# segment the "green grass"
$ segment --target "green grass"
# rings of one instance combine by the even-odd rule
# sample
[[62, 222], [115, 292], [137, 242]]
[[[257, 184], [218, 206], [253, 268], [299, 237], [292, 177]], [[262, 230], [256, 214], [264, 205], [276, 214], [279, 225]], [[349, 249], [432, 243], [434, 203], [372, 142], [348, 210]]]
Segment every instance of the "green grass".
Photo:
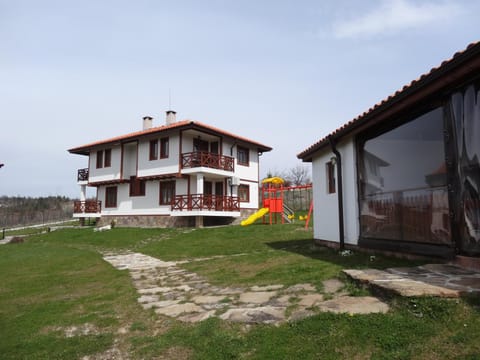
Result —
[[[390, 298], [391, 311], [386, 314], [358, 315], [352, 316], [323, 313], [301, 321], [275, 326], [260, 325], [247, 328], [243, 325], [211, 319], [198, 324], [185, 324], [143, 309], [136, 303], [137, 295], [127, 272], [117, 270], [101, 259], [101, 251], [137, 251], [167, 260], [204, 259], [181, 265], [204, 276], [212, 283], [222, 285], [250, 285], [311, 283], [320, 288], [322, 280], [340, 276], [341, 269], [416, 265], [412, 262], [376, 255], [373, 262], [369, 255], [355, 252], [352, 256], [340, 256], [335, 250], [312, 247], [312, 232], [303, 230], [303, 223], [290, 225], [259, 225], [196, 229], [115, 229], [105, 232], [94, 232], [91, 228], [62, 230], [26, 238], [25, 243], [0, 246], [0, 354], [2, 359], [80, 359], [85, 356], [95, 356], [115, 349], [133, 358], [219, 359], [477, 359], [480, 354], [480, 300], [476, 297], [455, 300]], [[348, 283], [347, 292], [360, 295], [366, 292]], [[70, 337], [65, 336], [74, 327], [78, 330]], [[91, 329], [83, 334], [81, 329]]]

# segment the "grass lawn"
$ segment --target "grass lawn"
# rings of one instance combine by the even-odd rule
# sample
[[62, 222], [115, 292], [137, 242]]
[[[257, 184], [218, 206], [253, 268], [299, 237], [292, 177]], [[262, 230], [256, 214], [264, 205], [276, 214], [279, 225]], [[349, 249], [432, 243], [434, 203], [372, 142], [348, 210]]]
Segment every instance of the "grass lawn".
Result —
[[[413, 359], [480, 359], [480, 300], [472, 298], [454, 300], [389, 298], [391, 309], [387, 314], [358, 315], [352, 316], [323, 313], [301, 321], [275, 326], [260, 325], [250, 326], [226, 322], [213, 318], [197, 324], [186, 324], [141, 308], [137, 302], [137, 294], [127, 271], [116, 270], [102, 259], [101, 253], [132, 251], [144, 253], [165, 260], [197, 259], [182, 266], [207, 278], [210, 283], [224, 286], [311, 283], [321, 289], [323, 280], [340, 276], [341, 269], [352, 268], [403, 266], [415, 263], [378, 256], [372, 262], [369, 255], [358, 253], [345, 257], [332, 250], [312, 246], [312, 232], [304, 230], [301, 224], [268, 226], [260, 225], [194, 229], [116, 229], [106, 232], [93, 232], [91, 228], [64, 230], [28, 237], [24, 243], [0, 246], [0, 359], [80, 359], [87, 355], [93, 358], [117, 358], [126, 354], [132, 359]], [[347, 288], [352, 293], [363, 292], [351, 285]]]

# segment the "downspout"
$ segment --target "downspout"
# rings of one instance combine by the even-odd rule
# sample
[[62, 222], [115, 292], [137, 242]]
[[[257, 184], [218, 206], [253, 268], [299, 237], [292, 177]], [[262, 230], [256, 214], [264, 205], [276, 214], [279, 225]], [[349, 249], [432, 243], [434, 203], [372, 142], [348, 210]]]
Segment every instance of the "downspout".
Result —
[[342, 168], [341, 155], [339, 151], [337, 150], [335, 142], [331, 135], [328, 138], [332, 151], [335, 155], [336, 159], [337, 174], [338, 184], [337, 189], [338, 187], [338, 207], [339, 229], [339, 237], [340, 251], [344, 251], [344, 228], [343, 193]]

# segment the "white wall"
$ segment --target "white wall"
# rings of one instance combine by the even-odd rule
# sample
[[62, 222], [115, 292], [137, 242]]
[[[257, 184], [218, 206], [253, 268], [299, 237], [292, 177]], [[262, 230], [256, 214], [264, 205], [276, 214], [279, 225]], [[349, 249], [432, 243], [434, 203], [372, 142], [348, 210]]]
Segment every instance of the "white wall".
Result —
[[106, 186], [102, 186], [98, 188], [98, 200], [102, 201], [102, 215], [169, 215], [171, 209], [169, 205], [159, 205], [159, 181], [146, 181], [146, 196], [138, 196], [130, 197], [129, 192], [129, 184], [121, 184], [117, 185], [117, 208], [105, 208], [105, 190]]
[[160, 140], [161, 137], [151, 138], [143, 140], [139, 143], [138, 166], [138, 177], [177, 173], [179, 170], [179, 136], [177, 134], [168, 136], [169, 140], [169, 157], [167, 158], [161, 159], [159, 153], [159, 159], [150, 161], [149, 159], [150, 155], [150, 141], [155, 139]]
[[[335, 167], [335, 175], [337, 190], [332, 194], [328, 194], [326, 164], [334, 155], [330, 148], [327, 148], [315, 155], [312, 162], [313, 193], [314, 203], [314, 238], [317, 239], [339, 242], [338, 196], [338, 180], [336, 174], [337, 169]], [[356, 179], [357, 179], [355, 146], [353, 140], [349, 139], [337, 145], [337, 147], [342, 157], [343, 194], [344, 218], [344, 227], [345, 243], [354, 244], [358, 244], [359, 230], [358, 217], [359, 219]]]
[[128, 143], [123, 145], [123, 179], [128, 179], [132, 176], [137, 176], [137, 142], [132, 143]]
[[[241, 184], [249, 185], [250, 193], [250, 195], [249, 202], [242, 202], [240, 206], [244, 209], [257, 209], [262, 205], [260, 204], [259, 203], [259, 184], [257, 183], [249, 183], [241, 181]], [[238, 187], [237, 189], [237, 194], [238, 192]]]
[[97, 149], [90, 152], [89, 161], [89, 182], [94, 182], [116, 180], [120, 179], [121, 165], [121, 146], [113, 146], [115, 147], [110, 147], [111, 151], [111, 166], [109, 167], [96, 168], [96, 164], [97, 150], [106, 150], [104, 149]]
[[249, 166], [242, 165], [238, 164], [237, 157], [237, 149], [235, 146], [233, 150], [233, 155], [235, 159], [235, 172], [234, 176], [239, 177], [240, 179], [252, 181], [258, 181], [259, 171], [259, 157], [257, 151], [253, 149], [250, 149], [249, 154]]

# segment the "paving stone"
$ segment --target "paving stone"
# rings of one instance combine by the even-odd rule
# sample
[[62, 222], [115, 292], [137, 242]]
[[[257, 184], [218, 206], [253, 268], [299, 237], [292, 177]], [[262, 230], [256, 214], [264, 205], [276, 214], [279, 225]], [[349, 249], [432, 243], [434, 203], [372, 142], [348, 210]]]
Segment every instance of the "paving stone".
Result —
[[284, 287], [283, 285], [268, 285], [264, 286], [254, 286], [249, 289], [252, 291], [258, 292], [265, 291], [271, 291], [278, 290]]
[[143, 295], [136, 300], [140, 303], [148, 303], [155, 302], [159, 300], [158, 296], [154, 295]]
[[300, 301], [299, 301], [298, 305], [305, 307], [311, 307], [323, 301], [323, 295], [321, 294], [306, 294], [304, 295], [299, 295], [299, 297]]
[[176, 285], [175, 290], [179, 290], [187, 292], [189, 292], [193, 290], [193, 288], [188, 285], [179, 285], [181, 286], [177, 286]]
[[152, 302], [152, 307], [160, 308], [163, 307], [167, 307], [178, 304], [181, 300], [161, 300], [163, 301]]
[[172, 288], [168, 287], [153, 287], [149, 288], [143, 288], [138, 290], [139, 293], [142, 294], [151, 294], [166, 293], [172, 291]]
[[[462, 268], [454, 265], [446, 264], [427, 264], [420, 267], [422, 269], [426, 269], [427, 271], [440, 273], [449, 276], [455, 276], [470, 275], [475, 274], [475, 271], [467, 269]], [[409, 272], [410, 271], [415, 268], [410, 268]]]
[[242, 294], [244, 291], [244, 289], [240, 288], [228, 288], [228, 287], [218, 291], [216, 291], [214, 292], [220, 295], [235, 295]]
[[203, 321], [211, 317], [215, 316], [215, 310], [210, 310], [212, 311], [208, 311], [200, 313], [188, 314], [177, 318], [177, 319], [185, 322], [189, 322], [194, 323]]
[[462, 278], [464, 279], [452, 280], [449, 282], [456, 285], [459, 285], [464, 287], [475, 288], [480, 289], [480, 278]]
[[186, 313], [199, 312], [203, 312], [203, 309], [199, 306], [193, 303], [185, 303], [181, 304], [177, 304], [159, 308], [155, 310], [156, 313], [173, 317], [176, 317], [182, 314]]
[[316, 313], [310, 310], [301, 309], [296, 311], [291, 314], [288, 320], [292, 322], [299, 321], [312, 316]]
[[285, 319], [284, 309], [267, 306], [266, 307], [248, 308], [244, 308], [230, 309], [219, 317], [222, 319], [236, 322], [249, 323], [266, 323], [264, 324], [275, 323], [281, 321]]
[[263, 292], [246, 292], [241, 294], [239, 300], [239, 302], [245, 303], [260, 304], [268, 302], [270, 299], [276, 295], [276, 292], [272, 291], [267, 291]]
[[198, 295], [200, 296], [196, 296], [191, 299], [194, 303], [199, 304], [210, 304], [217, 303], [225, 299], [225, 296], [204, 295], [203, 295]]
[[313, 285], [306, 283], [304, 284], [299, 284], [288, 287], [285, 291], [285, 293], [299, 292], [303, 291], [310, 292], [316, 291], [316, 289]]
[[284, 295], [282, 296], [274, 299], [273, 298], [271, 302], [274, 302], [277, 306], [281, 306], [286, 307], [290, 305], [290, 300], [292, 297], [292, 295]]
[[352, 297], [346, 296], [335, 299], [326, 301], [318, 304], [319, 311], [338, 313], [362, 314], [379, 313], [385, 313], [389, 311], [389, 306], [381, 301], [374, 297]]
[[337, 292], [344, 287], [344, 283], [341, 281], [337, 279], [330, 279], [322, 282], [323, 286], [323, 289], [325, 293], [335, 293]]

